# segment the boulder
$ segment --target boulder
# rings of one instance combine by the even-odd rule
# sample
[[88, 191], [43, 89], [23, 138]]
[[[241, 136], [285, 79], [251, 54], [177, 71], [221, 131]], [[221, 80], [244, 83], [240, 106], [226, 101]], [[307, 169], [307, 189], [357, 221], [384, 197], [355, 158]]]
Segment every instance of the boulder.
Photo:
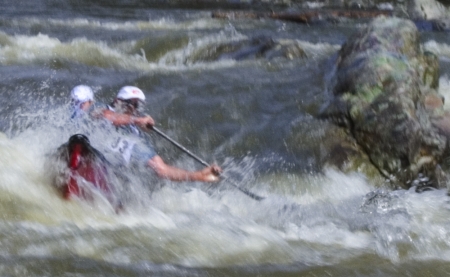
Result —
[[438, 94], [439, 66], [438, 59], [434, 54], [423, 52], [419, 42], [419, 33], [413, 21], [397, 18], [380, 17], [375, 19], [366, 27], [352, 37], [343, 45], [338, 54], [332, 99], [321, 112], [321, 116], [329, 119], [338, 125], [346, 128], [380, 173], [397, 186], [407, 188], [416, 183], [417, 176], [429, 176], [426, 185], [443, 186], [439, 164], [445, 156], [448, 137], [450, 133], [450, 118], [443, 109], [443, 98]]

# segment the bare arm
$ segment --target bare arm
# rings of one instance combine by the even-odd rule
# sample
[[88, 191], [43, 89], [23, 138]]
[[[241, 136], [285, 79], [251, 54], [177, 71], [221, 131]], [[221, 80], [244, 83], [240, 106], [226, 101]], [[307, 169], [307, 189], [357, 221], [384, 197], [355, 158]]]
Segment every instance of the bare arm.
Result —
[[220, 167], [216, 166], [210, 166], [198, 171], [189, 171], [175, 167], [169, 165], [164, 162], [160, 156], [156, 156], [148, 161], [148, 165], [154, 170], [160, 178], [168, 179], [174, 181], [192, 181], [211, 182], [215, 182], [219, 181], [219, 176], [222, 171]]
[[113, 111], [104, 109], [100, 112], [99, 116], [104, 118], [108, 120], [117, 126], [120, 126], [132, 124], [137, 125], [141, 127], [148, 128], [148, 126], [152, 126], [154, 125], [154, 121], [152, 117], [148, 116], [137, 117], [130, 115], [117, 113]]

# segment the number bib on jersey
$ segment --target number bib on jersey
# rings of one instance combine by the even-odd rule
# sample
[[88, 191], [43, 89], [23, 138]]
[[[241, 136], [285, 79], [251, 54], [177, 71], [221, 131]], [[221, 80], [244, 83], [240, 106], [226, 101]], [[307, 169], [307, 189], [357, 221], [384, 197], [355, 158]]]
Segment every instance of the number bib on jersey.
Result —
[[119, 152], [122, 156], [126, 163], [128, 164], [130, 160], [133, 148], [136, 143], [137, 142], [128, 139], [120, 138], [111, 146], [111, 149], [115, 152]]

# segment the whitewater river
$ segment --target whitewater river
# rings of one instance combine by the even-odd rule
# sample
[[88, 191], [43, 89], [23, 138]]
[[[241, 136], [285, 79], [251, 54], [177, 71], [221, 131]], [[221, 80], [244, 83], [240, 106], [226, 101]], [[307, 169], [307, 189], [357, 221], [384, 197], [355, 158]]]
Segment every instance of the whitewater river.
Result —
[[[307, 25], [270, 20], [216, 19], [211, 16], [212, 6], [206, 9], [148, 6], [142, 1], [117, 1], [116, 6], [107, 1], [22, 1], [4, 0], [0, 14], [0, 276], [448, 276], [450, 272], [450, 199], [444, 189], [417, 194], [413, 191], [392, 191], [356, 172], [346, 174], [323, 166], [328, 156], [321, 143], [328, 124], [314, 118], [329, 95], [329, 81], [332, 76], [333, 56], [345, 40], [365, 22], [330, 23]], [[261, 201], [255, 201], [225, 181], [215, 185], [196, 183], [176, 183], [159, 180], [143, 168], [122, 189], [126, 199], [124, 212], [116, 214], [106, 202], [64, 201], [52, 184], [47, 161], [48, 155], [76, 132], [92, 132], [91, 143], [99, 149], [105, 147], [99, 130], [69, 129], [67, 111], [70, 89], [80, 83], [93, 87], [97, 101], [108, 104], [122, 85], [140, 86], [147, 98], [145, 111], [154, 118], [159, 129], [208, 162], [219, 164], [236, 184], [266, 198]], [[450, 98], [450, 34], [446, 33], [422, 32], [423, 47], [439, 55], [441, 66], [440, 93]], [[169, 163], [192, 171], [203, 167], [156, 134], [149, 134], [158, 153]]]

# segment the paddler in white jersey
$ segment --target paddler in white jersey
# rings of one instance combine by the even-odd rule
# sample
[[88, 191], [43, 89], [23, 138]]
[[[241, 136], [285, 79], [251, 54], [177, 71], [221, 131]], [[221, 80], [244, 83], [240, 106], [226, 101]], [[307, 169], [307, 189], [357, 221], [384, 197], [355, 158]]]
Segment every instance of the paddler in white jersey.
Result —
[[139, 160], [155, 171], [158, 177], [175, 181], [188, 181], [215, 182], [219, 181], [219, 176], [221, 172], [221, 168], [215, 165], [207, 167], [197, 171], [189, 171], [166, 164], [160, 156], [156, 154], [151, 145], [143, 145], [140, 141], [139, 136], [141, 132], [138, 128], [149, 129], [154, 125], [154, 121], [151, 116], [141, 114], [140, 110], [143, 106], [145, 99], [145, 95], [139, 88], [132, 86], [126, 86], [121, 88], [113, 102], [108, 108], [100, 111], [100, 113], [95, 112], [96, 117], [100, 116], [107, 120], [117, 127], [122, 136], [115, 141], [111, 147], [111, 149], [121, 155], [127, 165], [131, 158]]

